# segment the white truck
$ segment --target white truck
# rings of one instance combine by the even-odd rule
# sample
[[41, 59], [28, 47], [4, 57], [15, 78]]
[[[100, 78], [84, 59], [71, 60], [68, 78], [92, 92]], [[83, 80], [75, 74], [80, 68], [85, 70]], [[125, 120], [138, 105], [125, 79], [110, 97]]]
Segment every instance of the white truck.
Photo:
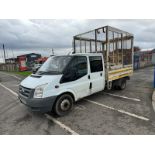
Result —
[[22, 103], [29, 107], [34, 111], [47, 112], [53, 111], [59, 116], [65, 115], [70, 112], [73, 106], [74, 102], [85, 97], [105, 89], [119, 89], [123, 90], [126, 86], [126, 80], [130, 80], [129, 79], [133, 72], [133, 35], [124, 31], [109, 26], [105, 26], [82, 34], [77, 35], [73, 37], [73, 53], [69, 55], [55, 56], [51, 56], [41, 67], [36, 73], [31, 75], [22, 81], [19, 87], [19, 98]]

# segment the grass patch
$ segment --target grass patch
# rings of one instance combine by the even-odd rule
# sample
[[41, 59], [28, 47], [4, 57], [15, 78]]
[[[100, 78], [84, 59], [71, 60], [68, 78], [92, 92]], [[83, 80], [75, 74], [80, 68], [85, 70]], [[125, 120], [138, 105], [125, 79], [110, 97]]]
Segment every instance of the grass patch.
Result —
[[2, 71], [4, 72], [12, 74], [20, 75], [21, 76], [26, 77], [32, 74], [32, 72], [30, 71], [21, 71], [23, 72], [15, 71]]
[[23, 76], [27, 77], [28, 76], [32, 74], [32, 72], [30, 71], [24, 71], [22, 72], [12, 72], [12, 73]]

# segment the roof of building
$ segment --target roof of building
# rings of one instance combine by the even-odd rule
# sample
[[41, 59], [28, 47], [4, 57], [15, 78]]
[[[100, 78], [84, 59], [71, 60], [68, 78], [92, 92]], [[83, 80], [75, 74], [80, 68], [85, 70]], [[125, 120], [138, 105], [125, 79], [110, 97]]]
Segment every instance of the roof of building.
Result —
[[40, 54], [34, 53], [30, 53], [28, 54], [24, 54], [16, 56], [18, 57], [30, 55], [42, 55]]
[[18, 58], [8, 58], [5, 60], [16, 60]]
[[141, 49], [140, 52], [149, 51], [153, 51], [155, 48], [150, 48], [146, 49]]

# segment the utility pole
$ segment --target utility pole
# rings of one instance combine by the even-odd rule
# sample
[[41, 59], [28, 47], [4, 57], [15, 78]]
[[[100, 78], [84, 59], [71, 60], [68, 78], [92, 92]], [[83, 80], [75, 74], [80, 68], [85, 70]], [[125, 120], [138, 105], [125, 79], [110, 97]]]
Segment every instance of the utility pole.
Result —
[[3, 43], [3, 45], [4, 57], [4, 64], [6, 61], [6, 56], [5, 47]]
[[52, 55], [54, 55], [54, 49], [52, 47]]
[[14, 54], [13, 49], [11, 49], [13, 57], [14, 58], [15, 58]]
[[0, 57], [3, 61], [3, 52], [0, 48], [0, 54], [1, 52]]

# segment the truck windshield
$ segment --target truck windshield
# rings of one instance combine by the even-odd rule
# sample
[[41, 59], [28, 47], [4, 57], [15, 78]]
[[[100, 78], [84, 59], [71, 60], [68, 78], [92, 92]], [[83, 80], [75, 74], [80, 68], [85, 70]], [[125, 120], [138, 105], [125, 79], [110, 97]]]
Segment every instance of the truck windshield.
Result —
[[53, 56], [49, 58], [48, 59], [41, 67], [37, 72], [36, 74], [43, 75], [41, 74], [47, 75], [62, 74], [62, 73], [64, 69], [70, 61], [72, 57], [73, 56]]

